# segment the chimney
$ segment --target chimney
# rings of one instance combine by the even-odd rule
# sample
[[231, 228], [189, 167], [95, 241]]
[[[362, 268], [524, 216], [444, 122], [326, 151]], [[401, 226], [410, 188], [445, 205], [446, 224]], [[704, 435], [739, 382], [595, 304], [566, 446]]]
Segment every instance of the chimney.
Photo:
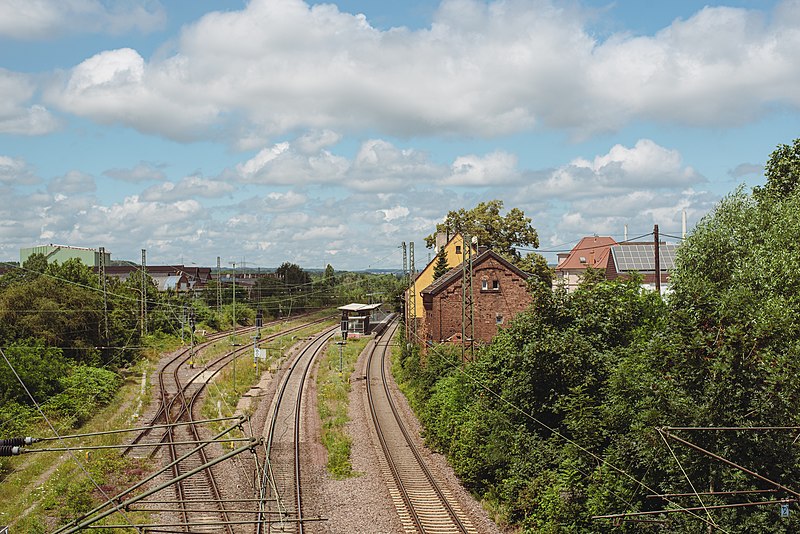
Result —
[[435, 248], [437, 253], [443, 247], [447, 244], [448, 238], [448, 234], [445, 232], [437, 232], [435, 239]]
[[685, 239], [687, 231], [687, 218], [686, 209], [682, 210], [682, 238], [684, 238]]

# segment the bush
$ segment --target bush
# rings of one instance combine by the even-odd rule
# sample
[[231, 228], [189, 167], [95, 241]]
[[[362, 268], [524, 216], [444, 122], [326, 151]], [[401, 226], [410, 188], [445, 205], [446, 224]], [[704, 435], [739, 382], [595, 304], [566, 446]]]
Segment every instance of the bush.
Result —
[[83, 423], [93, 415], [97, 407], [106, 405], [113, 399], [122, 381], [121, 377], [115, 373], [106, 369], [82, 366], [74, 367], [70, 374], [62, 378], [61, 383], [64, 391], [48, 400], [45, 406], [47, 411], [71, 420], [75, 425]]

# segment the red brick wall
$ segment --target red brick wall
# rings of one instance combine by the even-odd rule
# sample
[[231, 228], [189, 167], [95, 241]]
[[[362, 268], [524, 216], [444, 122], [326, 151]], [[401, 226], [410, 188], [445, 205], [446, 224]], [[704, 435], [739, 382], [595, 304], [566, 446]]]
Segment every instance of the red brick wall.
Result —
[[[531, 302], [525, 280], [506, 268], [499, 261], [489, 258], [473, 269], [473, 308], [475, 339], [481, 342], [489, 342], [497, 332], [498, 328], [507, 326], [516, 314], [527, 309]], [[462, 326], [462, 285], [461, 278], [433, 297], [430, 308], [426, 313], [425, 340], [436, 342], [448, 339], [455, 335], [460, 338]], [[482, 291], [482, 282], [485, 278], [489, 289]], [[499, 288], [495, 291], [492, 284], [496, 279], [499, 283]], [[497, 325], [497, 314], [503, 317], [502, 324]]]

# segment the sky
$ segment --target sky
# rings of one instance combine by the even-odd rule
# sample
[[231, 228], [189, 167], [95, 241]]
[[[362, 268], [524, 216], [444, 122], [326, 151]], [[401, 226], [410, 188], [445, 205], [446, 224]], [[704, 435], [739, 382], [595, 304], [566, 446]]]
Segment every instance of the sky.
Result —
[[145, 248], [148, 264], [231, 265], [275, 267], [288, 260], [305, 268], [402, 269], [401, 242], [414, 242], [418, 270], [432, 254], [423, 241], [448, 212], [494, 199], [523, 210], [539, 233], [539, 250], [550, 262], [586, 235], [609, 235], [621, 240], [651, 233], [657, 223], [662, 234], [680, 236], [684, 211], [690, 228], [736, 187], [764, 184], [763, 166], [772, 151], [800, 135], [800, 1], [732, 0], [721, 2], [613, 0], [463, 0], [384, 2], [349, 0], [329, 3], [294, 0], [0, 0], [0, 261], [18, 261], [20, 248], [50, 243], [104, 249], [116, 260], [139, 261]]

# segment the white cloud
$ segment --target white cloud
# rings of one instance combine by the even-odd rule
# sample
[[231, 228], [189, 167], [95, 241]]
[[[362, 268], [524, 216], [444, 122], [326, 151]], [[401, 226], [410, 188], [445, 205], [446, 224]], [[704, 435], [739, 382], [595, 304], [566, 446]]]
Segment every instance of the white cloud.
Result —
[[303, 231], [294, 234], [293, 239], [303, 241], [340, 239], [346, 237], [348, 229], [346, 225], [342, 224], [331, 226], [319, 226], [315, 225]]
[[398, 205], [391, 208], [377, 210], [382, 213], [384, 218], [387, 222], [407, 217], [411, 211], [407, 207]]
[[146, 189], [141, 195], [141, 199], [145, 201], [155, 202], [162, 201], [176, 201], [195, 197], [210, 198], [217, 198], [221, 196], [229, 194], [236, 189], [233, 185], [217, 180], [204, 178], [200, 176], [188, 176], [176, 183], [170, 182], [166, 182]]
[[777, 6], [774, 16], [740, 8], [708, 7], [647, 37], [619, 33], [601, 41], [593, 35], [584, 12], [545, 0], [521, 1], [444, 0], [430, 27], [412, 31], [406, 28], [376, 29], [362, 16], [341, 12], [332, 3], [310, 6], [299, 0], [253, 0], [241, 11], [210, 13], [184, 29], [172, 55], [158, 55], [147, 62], [133, 50], [113, 50], [91, 57], [67, 74], [67, 82], [47, 92], [49, 101], [67, 111], [103, 122], [118, 122], [180, 140], [226, 135], [232, 144], [247, 148], [266, 139], [305, 128], [321, 133], [297, 143], [298, 152], [315, 152], [337, 141], [333, 131], [377, 130], [401, 136], [449, 133], [483, 137], [523, 131], [539, 123], [583, 136], [619, 128], [635, 118], [693, 125], [731, 125], [753, 120], [782, 106], [800, 108], [800, 55], [800, 27], [787, 21], [800, 19], [800, 3], [786, 2]]
[[0, 36], [23, 40], [50, 39], [59, 35], [71, 33], [95, 33], [118, 34], [133, 30], [143, 32], [149, 32], [163, 27], [166, 21], [166, 16], [161, 4], [153, 0], [102, 1], [96, 0], [4, 0], [0, 5]]
[[688, 185], [702, 183], [707, 180], [689, 166], [685, 166], [678, 151], [665, 148], [648, 139], [641, 139], [631, 148], [620, 145], [613, 146], [607, 154], [596, 156], [592, 161], [582, 158], [577, 158], [568, 165], [557, 168], [547, 175], [535, 179], [522, 190], [523, 196], [530, 198], [550, 198], [571, 199], [602, 196], [610, 193], [623, 194], [635, 189], [652, 188], [681, 188]]
[[40, 180], [32, 171], [24, 160], [0, 155], [0, 183], [12, 185], [29, 185], [38, 183]]
[[35, 92], [35, 85], [33, 79], [29, 76], [13, 72], [0, 68], [0, 133], [23, 135], [40, 135], [52, 132], [59, 126], [58, 120], [44, 107], [38, 104], [28, 104]]
[[451, 168], [451, 174], [441, 182], [446, 185], [471, 186], [486, 186], [507, 184], [518, 180], [520, 175], [517, 169], [517, 156], [503, 151], [495, 151], [483, 157], [472, 155], [460, 156], [456, 158]]
[[297, 139], [293, 144], [296, 150], [303, 154], [314, 154], [339, 142], [342, 137], [339, 133], [329, 130], [311, 132]]
[[112, 178], [123, 181], [135, 183], [149, 181], [163, 181], [167, 179], [165, 173], [161, 170], [162, 166], [152, 164], [145, 162], [141, 162], [130, 169], [114, 168], [104, 171], [103, 174]]
[[[263, 149], [250, 159], [236, 166], [228, 175], [239, 182], [275, 185], [332, 184], [357, 191], [372, 192], [387, 192], [401, 190], [417, 182], [437, 180], [447, 169], [432, 164], [424, 153], [410, 149], [399, 149], [387, 141], [376, 139], [364, 141], [352, 161], [323, 149], [316, 152], [307, 152], [310, 147], [305, 137], [295, 141], [278, 143]], [[296, 149], [297, 144], [303, 146], [301, 150]]]
[[71, 195], [94, 192], [96, 189], [96, 184], [94, 178], [90, 175], [77, 171], [71, 171], [63, 176], [52, 179], [48, 185], [48, 191], [53, 194], [59, 193], [63, 195], [71, 196]]

